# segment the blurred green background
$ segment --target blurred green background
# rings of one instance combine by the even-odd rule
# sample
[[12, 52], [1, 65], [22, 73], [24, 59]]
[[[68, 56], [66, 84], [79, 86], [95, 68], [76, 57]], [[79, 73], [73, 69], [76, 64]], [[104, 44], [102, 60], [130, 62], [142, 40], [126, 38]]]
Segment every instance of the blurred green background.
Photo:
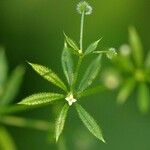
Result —
[[[77, 41], [79, 38], [79, 31], [80, 15], [77, 14], [75, 8], [78, 1], [76, 0], [0, 0], [0, 44], [6, 48], [6, 52], [11, 70], [18, 64], [25, 64], [27, 69], [22, 87], [20, 93], [16, 99], [16, 103], [24, 97], [30, 94], [41, 91], [54, 91], [55, 88], [37, 75], [26, 65], [25, 61], [31, 61], [51, 67], [56, 72], [63, 75], [61, 65], [60, 58], [63, 46], [63, 31]], [[82, 125], [82, 124], [73, 110], [69, 116], [63, 135], [63, 142], [60, 141], [59, 146], [54, 143], [50, 143], [49, 137], [48, 133], [39, 131], [12, 127], [7, 127], [12, 135], [19, 150], [41, 150], [56, 149], [63, 150], [63, 144], [64, 142], [67, 150], [101, 150], [150, 150], [150, 121], [149, 114], [144, 116], [140, 114], [136, 106], [136, 98], [133, 94], [125, 105], [121, 107], [117, 106], [115, 100], [116, 96], [116, 92], [105, 92], [86, 98], [82, 102], [85, 107], [102, 126], [107, 144], [104, 144], [95, 139]], [[134, 25], [137, 29], [141, 37], [146, 52], [149, 48], [150, 31], [149, 33], [150, 21], [149, 17], [150, 11], [150, 2], [147, 0], [89, 0], [89, 2], [93, 7], [93, 15], [86, 17], [85, 23], [84, 46], [85, 47], [92, 41], [96, 40], [100, 37], [104, 37], [98, 48], [107, 47], [114, 47], [118, 48], [121, 44], [128, 42], [128, 34], [127, 30], [129, 25]], [[17, 115], [28, 117], [26, 118], [36, 118], [51, 121], [53, 121], [57, 114], [53, 113], [55, 108], [49, 105], [49, 106], [23, 112]]]

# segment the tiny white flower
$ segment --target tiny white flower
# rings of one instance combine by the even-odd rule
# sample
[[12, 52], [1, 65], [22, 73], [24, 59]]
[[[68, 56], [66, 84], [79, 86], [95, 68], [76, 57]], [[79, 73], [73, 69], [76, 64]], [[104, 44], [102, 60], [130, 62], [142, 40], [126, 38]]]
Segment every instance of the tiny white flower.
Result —
[[77, 101], [73, 96], [72, 92], [71, 94], [70, 94], [64, 99], [68, 102], [69, 106], [70, 106]]

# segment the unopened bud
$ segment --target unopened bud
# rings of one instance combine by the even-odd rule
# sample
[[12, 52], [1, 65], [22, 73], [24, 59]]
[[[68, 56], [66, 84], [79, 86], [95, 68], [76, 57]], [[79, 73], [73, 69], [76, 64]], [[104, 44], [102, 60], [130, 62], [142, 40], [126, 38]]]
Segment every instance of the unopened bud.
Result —
[[113, 90], [119, 87], [121, 79], [120, 78], [119, 74], [116, 72], [112, 70], [111, 72], [111, 70], [107, 71], [109, 70], [105, 71], [103, 74], [103, 78], [102, 76], [103, 82], [105, 87], [111, 90]]
[[121, 46], [119, 50], [120, 54], [125, 57], [129, 56], [131, 53], [131, 49], [129, 45], [125, 44]]
[[92, 12], [92, 8], [86, 1], [82, 1], [78, 3], [77, 6], [77, 12], [80, 14], [85, 13], [85, 15], [90, 15]]
[[116, 49], [114, 48], [110, 48], [106, 54], [106, 56], [110, 59], [114, 58], [117, 54]]

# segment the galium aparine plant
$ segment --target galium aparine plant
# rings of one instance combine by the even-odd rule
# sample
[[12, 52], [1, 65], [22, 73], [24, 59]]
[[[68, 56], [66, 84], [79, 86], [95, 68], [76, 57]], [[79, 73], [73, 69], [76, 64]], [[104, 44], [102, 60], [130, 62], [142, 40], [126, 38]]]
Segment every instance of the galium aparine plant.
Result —
[[[106, 54], [108, 58], [109, 58], [113, 57], [116, 53], [114, 49], [110, 49], [109, 51], [95, 51], [97, 47], [100, 40], [98, 40], [89, 45], [87, 49], [83, 51], [83, 40], [84, 22], [85, 16], [90, 15], [92, 12], [92, 7], [85, 1], [81, 1], [77, 6], [77, 11], [81, 16], [80, 35], [79, 46], [69, 37], [64, 33], [65, 39], [64, 43], [64, 47], [61, 58], [62, 67], [63, 71], [68, 83], [68, 85], [67, 85], [59, 78], [57, 74], [50, 69], [44, 66], [38, 64], [30, 63], [29, 64], [37, 73], [45, 79], [47, 80], [58, 87], [63, 90], [64, 94], [60, 93], [51, 93], [47, 92], [34, 94], [22, 100], [19, 104], [26, 105], [30, 106], [35, 105], [47, 104], [53, 102], [57, 100], [64, 100], [64, 106], [62, 106], [62, 110], [58, 116], [55, 127], [55, 136], [56, 142], [57, 142], [63, 130], [65, 122], [69, 109], [74, 105], [76, 109], [79, 116], [79, 117], [85, 126], [95, 137], [104, 142], [105, 142], [104, 138], [103, 137], [101, 128], [99, 126], [91, 115], [80, 105], [78, 100], [82, 97], [88, 95], [92, 89], [91, 87], [89, 90], [89, 87], [97, 76], [99, 74], [100, 68], [101, 55], [104, 53]], [[96, 57], [90, 64], [84, 74], [79, 84], [77, 84], [78, 78], [80, 74], [80, 67], [85, 57], [94, 53], [94, 52], [97, 53]], [[74, 64], [73, 57], [78, 57], [77, 65], [74, 68]]]

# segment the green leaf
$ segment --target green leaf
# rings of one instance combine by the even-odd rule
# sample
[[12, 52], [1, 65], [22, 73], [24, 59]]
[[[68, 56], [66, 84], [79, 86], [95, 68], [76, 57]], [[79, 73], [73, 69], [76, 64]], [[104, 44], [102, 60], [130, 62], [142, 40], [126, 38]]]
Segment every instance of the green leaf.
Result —
[[34, 119], [29, 119], [16, 116], [14, 116], [4, 115], [6, 116], [2, 116], [0, 120], [1, 123], [11, 126], [26, 128], [34, 129], [44, 131], [48, 131], [51, 127], [52, 129], [53, 124], [48, 123], [50, 122]]
[[54, 101], [57, 100], [64, 98], [64, 95], [62, 94], [52, 93], [48, 93], [44, 92], [46, 93], [40, 93], [34, 94], [24, 99], [20, 102], [17, 104], [32, 105], [37, 105], [49, 103]]
[[6, 56], [4, 51], [2, 47], [0, 47], [0, 91], [5, 82], [7, 78], [7, 73], [8, 69]]
[[129, 97], [135, 86], [135, 80], [133, 78], [129, 78], [131, 79], [126, 80], [123, 84], [121, 88], [117, 97], [117, 101], [119, 104], [123, 104], [127, 99]]
[[64, 49], [62, 53], [62, 59], [61, 57], [62, 63], [62, 65], [64, 73], [69, 84], [70, 85], [72, 85], [73, 79], [73, 61], [69, 50], [66, 43], [64, 43]]
[[16, 104], [12, 105], [5, 105], [2, 107], [0, 107], [0, 115], [7, 116], [5, 115], [11, 114], [11, 115], [17, 112], [26, 111], [24, 110], [28, 109], [28, 106], [26, 105], [19, 105]]
[[104, 142], [105, 144], [105, 141], [102, 134], [102, 131], [92, 116], [91, 116], [85, 111], [81, 105], [77, 104], [76, 105], [76, 109], [78, 113], [79, 117], [87, 129], [96, 137], [100, 140]]
[[75, 42], [64, 33], [65, 39], [67, 43], [72, 49], [75, 54], [79, 55], [79, 49]]
[[79, 89], [79, 91], [83, 91], [88, 87], [89, 87], [97, 76], [100, 70], [101, 64], [100, 66], [101, 55], [99, 55], [96, 59], [92, 61], [92, 62], [87, 69], [79, 85], [78, 91]]
[[95, 50], [96, 50], [97, 47], [99, 42], [100, 42], [102, 38], [90, 44], [88, 48], [86, 50], [84, 54], [87, 55], [91, 53]]
[[137, 100], [138, 107], [142, 114], [143, 113], [144, 114], [148, 112], [149, 111], [150, 101], [150, 90], [148, 86], [144, 83], [141, 83], [138, 88], [138, 102]]
[[19, 90], [20, 86], [22, 82], [23, 77], [25, 70], [23, 66], [18, 66], [12, 73], [10, 77], [9, 76], [9, 80], [6, 83], [5, 88], [4, 86], [4, 91], [1, 99], [0, 104], [5, 105], [9, 104], [13, 101], [17, 94]]
[[133, 53], [133, 57], [135, 62], [138, 67], [142, 65], [143, 63], [143, 57], [144, 53], [140, 38], [135, 28], [134, 27], [130, 27], [129, 30], [129, 40]]
[[16, 148], [12, 138], [4, 127], [0, 126], [0, 149], [3, 150], [16, 150]]
[[145, 65], [146, 69], [150, 70], [150, 51], [149, 51], [146, 58]]
[[67, 113], [69, 109], [69, 105], [67, 104], [65, 104], [62, 109], [56, 121], [56, 126], [55, 130], [56, 142], [58, 141], [59, 137], [61, 134], [63, 130], [66, 118], [67, 117]]
[[63, 82], [52, 70], [47, 68], [47, 67], [41, 65], [30, 63], [29, 63], [35, 71], [39, 74], [45, 79], [52, 83], [53, 84], [57, 86], [65, 91], [67, 91], [67, 88]]

